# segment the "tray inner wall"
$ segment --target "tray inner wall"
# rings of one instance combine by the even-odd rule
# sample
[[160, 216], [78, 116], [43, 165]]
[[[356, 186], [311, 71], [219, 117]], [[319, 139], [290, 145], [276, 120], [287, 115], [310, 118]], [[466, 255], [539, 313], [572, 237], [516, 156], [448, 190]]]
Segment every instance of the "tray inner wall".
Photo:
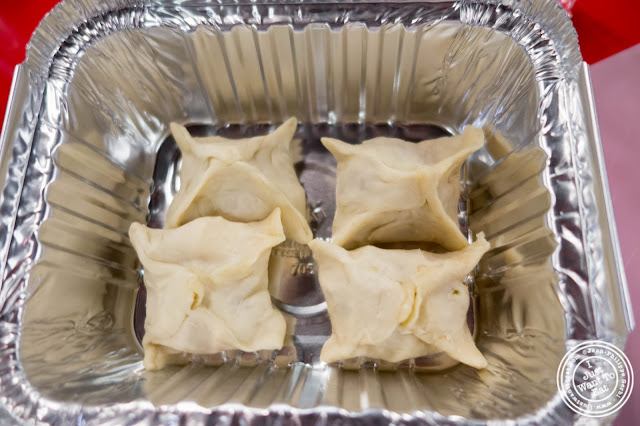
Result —
[[[369, 26], [355, 22], [337, 29], [318, 23], [294, 30], [289, 26], [274, 26], [264, 31], [245, 26], [201, 26], [189, 33], [175, 28], [149, 28], [120, 30], [96, 41], [83, 54], [65, 91], [61, 129], [45, 120], [41, 126], [57, 133], [51, 158], [53, 165], [42, 207], [46, 218], [38, 233], [38, 261], [32, 266], [20, 351], [24, 369], [31, 384], [43, 395], [59, 401], [92, 404], [125, 402], [144, 397], [156, 404], [173, 404], [187, 399], [209, 407], [231, 402], [261, 408], [281, 402], [296, 407], [334, 406], [356, 412], [375, 407], [403, 413], [425, 409], [472, 418], [511, 418], [540, 409], [555, 393], [555, 369], [564, 351], [564, 312], [558, 298], [557, 279], [550, 261], [557, 239], [546, 223], [552, 197], [544, 183], [547, 154], [538, 141], [539, 92], [528, 56], [513, 40], [493, 30], [445, 20], [437, 24]], [[420, 374], [407, 367], [391, 373], [367, 367], [353, 373], [318, 363], [311, 357], [289, 367], [275, 367], [269, 357], [233, 355], [223, 365], [175, 367], [156, 373], [144, 372], [131, 324], [135, 292], [139, 284], [137, 259], [125, 234], [131, 221], [146, 222], [153, 179], [170, 121], [221, 126], [227, 123], [278, 123], [293, 114], [308, 125], [363, 124], [352, 127], [357, 132], [374, 123], [387, 123], [392, 128], [431, 124], [455, 133], [470, 123], [485, 128], [488, 144], [468, 162], [463, 191], [469, 197], [466, 215], [471, 233], [484, 232], [493, 246], [480, 265], [475, 281], [477, 344], [489, 361], [489, 368], [480, 372], [461, 365], [442, 373]], [[314, 150], [306, 150], [305, 162], [322, 169], [325, 160], [313, 162]]]

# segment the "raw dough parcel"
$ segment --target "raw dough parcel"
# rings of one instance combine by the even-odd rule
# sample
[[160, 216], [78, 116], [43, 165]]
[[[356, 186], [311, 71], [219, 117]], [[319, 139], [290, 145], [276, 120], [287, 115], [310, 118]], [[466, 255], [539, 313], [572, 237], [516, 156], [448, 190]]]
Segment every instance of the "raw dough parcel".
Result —
[[137, 223], [132, 224], [129, 232], [132, 243], [144, 267], [144, 280], [147, 292], [144, 346], [144, 365], [149, 370], [162, 368], [180, 353], [199, 354], [211, 354], [226, 350], [236, 349], [249, 352], [266, 349], [278, 349], [282, 347], [286, 328], [283, 315], [272, 306], [268, 288], [267, 269], [271, 248], [285, 240], [280, 219], [280, 211], [277, 209], [263, 221], [250, 223], [234, 223], [220, 217], [199, 218], [176, 229], [152, 229]]
[[460, 250], [469, 244], [460, 230], [457, 219], [457, 210], [460, 193], [460, 169], [466, 158], [484, 144], [484, 136], [482, 130], [468, 126], [462, 135], [414, 143], [390, 138], [377, 138], [365, 141], [359, 145], [353, 145], [329, 138], [323, 138], [322, 142], [337, 160], [336, 212], [333, 224], [332, 238], [334, 243], [349, 249], [371, 244], [393, 242], [420, 241], [436, 242], [448, 250]]
[[319, 281], [325, 296], [332, 325], [332, 335], [322, 348], [321, 361], [332, 362], [361, 356], [395, 362], [443, 351], [452, 358], [476, 368], [486, 368], [486, 360], [476, 347], [467, 324], [467, 313], [469, 305], [469, 291], [463, 281], [490, 246], [480, 233], [476, 242], [459, 251], [440, 254], [431, 253], [420, 250], [389, 250], [368, 246], [349, 251], [329, 242], [314, 239], [309, 245], [319, 266]]
[[172, 122], [171, 129], [182, 154], [182, 165], [180, 171], [181, 186], [167, 212], [166, 228], [173, 228], [205, 216], [220, 216], [236, 222], [249, 222], [263, 220], [276, 208], [281, 208], [284, 231], [287, 237], [305, 245], [313, 236], [306, 220], [306, 200], [305, 193], [296, 176], [290, 151], [290, 145], [297, 126], [297, 119], [291, 118], [270, 134], [253, 138], [234, 140], [218, 137], [193, 138], [183, 126]]

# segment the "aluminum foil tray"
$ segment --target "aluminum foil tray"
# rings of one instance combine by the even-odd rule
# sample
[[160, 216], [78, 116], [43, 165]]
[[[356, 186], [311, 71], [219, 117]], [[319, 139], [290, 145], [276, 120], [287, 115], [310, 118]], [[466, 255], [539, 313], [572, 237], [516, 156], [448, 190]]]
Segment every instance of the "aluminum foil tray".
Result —
[[[41, 23], [30, 42], [26, 61], [17, 68], [2, 135], [0, 221], [0, 422], [64, 424], [289, 424], [482, 423], [495, 420], [516, 420], [521, 424], [570, 424], [579, 420], [556, 393], [556, 369], [565, 351], [583, 340], [601, 339], [623, 347], [633, 324], [610, 204], [588, 73], [569, 19], [556, 2], [541, 0], [414, 1], [410, 2], [204, 1], [64, 0]], [[331, 331], [309, 248], [285, 244], [274, 249], [281, 281], [272, 289], [275, 304], [287, 314], [293, 329], [283, 350], [272, 353], [221, 353], [157, 372], [144, 371], [139, 343], [145, 309], [138, 261], [126, 234], [133, 220], [160, 226], [175, 190], [180, 156], [167, 128], [172, 120], [189, 125], [194, 133], [238, 137], [266, 132], [291, 115], [299, 118], [300, 157], [297, 168], [309, 198], [316, 235], [329, 236], [334, 207], [335, 162], [318, 142], [326, 134], [358, 142], [374, 135], [391, 135], [413, 140], [460, 132], [466, 124], [484, 128], [487, 144], [464, 167], [460, 223], [470, 233], [484, 232], [492, 246], [471, 282], [474, 303], [470, 316], [478, 345], [490, 364], [484, 371], [455, 365], [438, 355], [394, 365], [357, 360], [351, 367], [319, 363], [318, 353]]]

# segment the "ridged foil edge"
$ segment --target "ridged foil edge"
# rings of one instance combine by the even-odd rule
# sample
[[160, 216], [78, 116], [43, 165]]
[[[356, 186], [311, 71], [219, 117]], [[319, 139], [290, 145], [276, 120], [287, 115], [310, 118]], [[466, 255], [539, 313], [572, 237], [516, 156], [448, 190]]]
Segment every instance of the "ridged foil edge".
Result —
[[[147, 402], [136, 401], [104, 407], [85, 407], [75, 404], [61, 404], [41, 397], [28, 383], [17, 356], [17, 349], [24, 297], [21, 287], [21, 271], [5, 271], [6, 259], [13, 234], [13, 226], [34, 138], [35, 127], [44, 110], [42, 103], [47, 89], [46, 80], [64, 74], [65, 65], [72, 67], [78, 57], [61, 48], [66, 40], [78, 34], [82, 24], [110, 11], [110, 18], [94, 29], [104, 34], [112, 30], [148, 25], [180, 25], [179, 20], [171, 20], [171, 16], [156, 16], [157, 21], [145, 21], [146, 6], [187, 6], [191, 1], [164, 2], [116, 0], [107, 5], [96, 0], [67, 0], [57, 6], [41, 23], [30, 42], [26, 61], [17, 72], [14, 96], [3, 135], [3, 151], [12, 148], [3, 193], [0, 202], [0, 249], [3, 257], [2, 267], [3, 285], [0, 294], [0, 374], [1, 400], [15, 419], [33, 419], [45, 423], [119, 422], [202, 422], [226, 424], [241, 422], [250, 424], [291, 423], [324, 423], [339, 421], [350, 424], [393, 423], [412, 424], [474, 424], [467, 419], [447, 418], [431, 412], [417, 412], [409, 416], [378, 410], [355, 414], [327, 407], [308, 410], [297, 409], [286, 406], [273, 406], [268, 410], [249, 409], [243, 406], [225, 405], [209, 410], [188, 402], [160, 409]], [[464, 0], [453, 6], [459, 9], [461, 21], [473, 25], [485, 25], [491, 22], [493, 10], [497, 7], [516, 8], [523, 19], [513, 27], [522, 33], [513, 32], [526, 47], [526, 36], [529, 31], [539, 31], [550, 43], [547, 59], [548, 69], [537, 67], [537, 79], [549, 78], [545, 73], [558, 66], [563, 72], [550, 78], [563, 78], [573, 98], [563, 100], [573, 113], [567, 131], [575, 135], [585, 135], [588, 124], [585, 120], [579, 88], [580, 71], [582, 63], [575, 33], [567, 16], [555, 2], [505, 0], [501, 2]], [[606, 287], [597, 265], [604, 260], [603, 248], [596, 243], [602, 239], [598, 218], [598, 206], [594, 191], [592, 169], [593, 148], [586, 137], [575, 138], [574, 154], [575, 184], [581, 194], [577, 212], [582, 218], [582, 246], [578, 248], [587, 267], [581, 270], [563, 260], [562, 253], [566, 246], [564, 239], [554, 259], [558, 271], [575, 279], [575, 288], [587, 292], [590, 300]], [[599, 323], [596, 318], [582, 318], [577, 322], [573, 316], [567, 334], [576, 341], [596, 337], [622, 344], [626, 337], [625, 333], [614, 333], [605, 322]], [[522, 423], [554, 424], [576, 418], [563, 404], [558, 395], [535, 415], [520, 419]], [[245, 1], [233, 2], [218, 1], [212, 5], [251, 5], [257, 3]], [[544, 146], [552, 152], [555, 140], [548, 140]], [[593, 304], [589, 303], [582, 313], [594, 313]], [[32, 251], [21, 265], [26, 267], [34, 255]], [[486, 14], [476, 12], [479, 5], [488, 7]], [[627, 332], [634, 322], [627, 314]], [[22, 83], [27, 81], [30, 90], [24, 94]], [[296, 5], [302, 2], [283, 1], [278, 3]], [[32, 224], [34, 230], [38, 224], [35, 219]], [[550, 212], [552, 223], [558, 224]]]

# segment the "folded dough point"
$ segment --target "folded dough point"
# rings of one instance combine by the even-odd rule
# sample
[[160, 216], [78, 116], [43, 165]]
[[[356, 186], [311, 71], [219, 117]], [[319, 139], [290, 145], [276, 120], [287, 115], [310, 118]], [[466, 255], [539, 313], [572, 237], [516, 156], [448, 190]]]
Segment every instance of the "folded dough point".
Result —
[[308, 244], [319, 267], [319, 281], [324, 293], [333, 329], [332, 335], [322, 348], [321, 361], [332, 362], [361, 356], [393, 362], [397, 362], [443, 351], [456, 360], [478, 368], [486, 368], [486, 361], [476, 347], [466, 322], [469, 299], [468, 289], [462, 282], [489, 247], [481, 234], [477, 241], [464, 250], [442, 254], [429, 253], [419, 250], [388, 250], [367, 246], [348, 251], [330, 242], [314, 240]]
[[132, 243], [144, 267], [144, 279], [147, 292], [147, 312], [143, 345], [145, 352], [144, 364], [147, 369], [160, 369], [177, 354], [209, 354], [235, 349], [248, 351], [281, 349], [285, 337], [286, 325], [283, 315], [272, 306], [268, 288], [267, 269], [271, 248], [285, 240], [280, 217], [280, 210], [276, 210], [263, 221], [249, 223], [230, 222], [220, 217], [203, 217], [175, 229], [152, 229], [137, 223], [132, 224], [129, 232]]
[[[168, 210], [165, 228], [172, 228], [182, 225], [196, 218], [216, 214], [231, 220], [246, 222], [264, 219], [276, 208], [281, 208], [286, 237], [305, 244], [313, 237], [306, 219], [306, 194], [299, 182], [294, 168], [290, 150], [291, 141], [297, 127], [297, 119], [291, 118], [268, 135], [244, 139], [232, 140], [220, 137], [193, 138], [183, 126], [171, 123], [172, 132], [183, 154], [182, 166], [180, 170], [181, 186]], [[240, 176], [231, 175], [238, 171], [242, 172]], [[258, 204], [260, 215], [254, 208]], [[243, 200], [248, 202], [243, 206]]]
[[[304, 245], [313, 238], [312, 234], [305, 216], [296, 209], [284, 193], [254, 167], [242, 162], [208, 168], [197, 183], [182, 193], [180, 197], [176, 196], [172, 204], [174, 214], [173, 218], [179, 223], [187, 223], [200, 217], [213, 216], [220, 216], [230, 221], [243, 222], [259, 221], [265, 218], [276, 208], [280, 209], [285, 236]], [[176, 212], [182, 207], [180, 214]]]
[[462, 281], [475, 268], [485, 252], [491, 248], [481, 232], [475, 242], [464, 249], [459, 251], [440, 254], [424, 252], [425, 264], [420, 265], [415, 275], [410, 279], [411, 285], [415, 289], [416, 295], [414, 310], [401, 326], [405, 330], [409, 330], [418, 338], [441, 349], [454, 359], [476, 368], [486, 368], [487, 362], [476, 346], [467, 324], [467, 314], [469, 306], [469, 289]]
[[366, 141], [359, 145], [353, 145], [329, 138], [323, 138], [322, 142], [337, 160], [336, 213], [334, 218], [332, 239], [338, 245], [351, 249], [371, 244], [413, 241], [435, 242], [450, 250], [458, 250], [467, 246], [468, 242], [460, 230], [457, 218], [457, 208], [460, 195], [460, 169], [466, 158], [484, 144], [484, 135], [480, 129], [467, 127], [462, 135], [414, 143], [390, 138], [377, 138]]
[[208, 163], [207, 159], [199, 157], [194, 151], [195, 146], [197, 143], [186, 128], [178, 123], [173, 122], [169, 124], [171, 132], [181, 152], [181, 167], [179, 173], [181, 184], [181, 190], [186, 190], [196, 179], [200, 175], [207, 169]]

